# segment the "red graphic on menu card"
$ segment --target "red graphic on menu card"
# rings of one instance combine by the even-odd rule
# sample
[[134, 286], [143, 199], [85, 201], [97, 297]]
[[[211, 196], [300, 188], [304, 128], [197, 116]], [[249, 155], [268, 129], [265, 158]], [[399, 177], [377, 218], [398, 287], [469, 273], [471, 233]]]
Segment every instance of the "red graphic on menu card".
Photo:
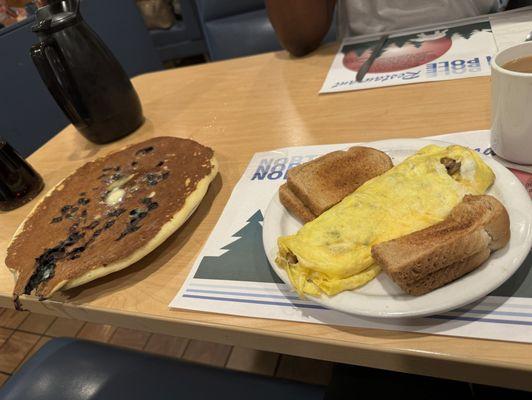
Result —
[[[420, 39], [416, 44], [412, 43], [408, 43], [400, 47], [393, 43], [385, 48], [380, 56], [374, 62], [368, 71], [371, 73], [378, 73], [393, 72], [413, 68], [433, 61], [447, 52], [450, 48], [452, 44], [452, 40], [444, 34], [440, 34], [439, 37], [430, 39]], [[359, 56], [353, 51], [348, 52], [343, 59], [343, 63], [346, 68], [354, 71], [358, 71], [362, 65], [371, 55], [373, 49], [367, 49]]]

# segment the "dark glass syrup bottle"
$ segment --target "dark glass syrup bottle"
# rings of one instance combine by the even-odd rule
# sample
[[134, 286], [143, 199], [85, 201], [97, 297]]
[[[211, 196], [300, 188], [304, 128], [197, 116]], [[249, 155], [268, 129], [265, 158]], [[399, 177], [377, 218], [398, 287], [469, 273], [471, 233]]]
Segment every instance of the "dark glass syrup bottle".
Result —
[[44, 183], [40, 175], [5, 141], [0, 138], [0, 211], [8, 211], [20, 207], [35, 198], [44, 187]]

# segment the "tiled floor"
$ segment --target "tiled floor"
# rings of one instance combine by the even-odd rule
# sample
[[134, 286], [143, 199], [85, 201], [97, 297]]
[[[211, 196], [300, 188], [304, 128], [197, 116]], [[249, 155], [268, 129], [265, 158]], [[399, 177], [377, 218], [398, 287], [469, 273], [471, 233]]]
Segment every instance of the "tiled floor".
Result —
[[43, 345], [53, 337], [75, 337], [103, 342], [149, 352], [232, 369], [251, 372], [312, 383], [327, 384], [331, 376], [332, 363], [260, 351], [240, 347], [149, 333], [123, 328], [40, 315], [0, 308], [0, 386], [29, 358]]

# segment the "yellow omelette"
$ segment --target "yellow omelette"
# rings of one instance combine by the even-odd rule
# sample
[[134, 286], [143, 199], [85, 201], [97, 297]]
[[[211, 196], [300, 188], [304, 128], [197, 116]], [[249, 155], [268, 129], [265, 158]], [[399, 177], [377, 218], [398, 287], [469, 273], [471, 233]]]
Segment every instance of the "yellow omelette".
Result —
[[[368, 181], [333, 207], [314, 220], [304, 225], [295, 235], [280, 237], [278, 241], [279, 252], [276, 261], [278, 265], [286, 270], [292, 283], [299, 294], [319, 295], [324, 293], [330, 296], [340, 292], [357, 288], [376, 277], [381, 270], [371, 257], [371, 247], [378, 243], [396, 238], [428, 227], [443, 220], [466, 194], [483, 194], [494, 182], [495, 177], [492, 171], [475, 151], [456, 145], [445, 147], [430, 144], [383, 174]], [[448, 171], [441, 159], [456, 162], [459, 167]]]

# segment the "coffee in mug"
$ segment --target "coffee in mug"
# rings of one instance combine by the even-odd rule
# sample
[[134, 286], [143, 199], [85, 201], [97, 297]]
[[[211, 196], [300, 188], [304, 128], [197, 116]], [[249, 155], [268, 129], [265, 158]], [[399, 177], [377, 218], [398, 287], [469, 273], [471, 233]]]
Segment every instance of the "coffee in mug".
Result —
[[494, 152], [500, 157], [514, 163], [526, 165], [532, 165], [532, 113], [530, 109], [530, 101], [532, 97], [532, 42], [524, 42], [501, 51], [494, 56], [491, 62], [492, 110], [491, 145]]
[[528, 73], [532, 73], [532, 55], [530, 56], [520, 57], [505, 63], [505, 64], [501, 66], [505, 69], [516, 72]]

